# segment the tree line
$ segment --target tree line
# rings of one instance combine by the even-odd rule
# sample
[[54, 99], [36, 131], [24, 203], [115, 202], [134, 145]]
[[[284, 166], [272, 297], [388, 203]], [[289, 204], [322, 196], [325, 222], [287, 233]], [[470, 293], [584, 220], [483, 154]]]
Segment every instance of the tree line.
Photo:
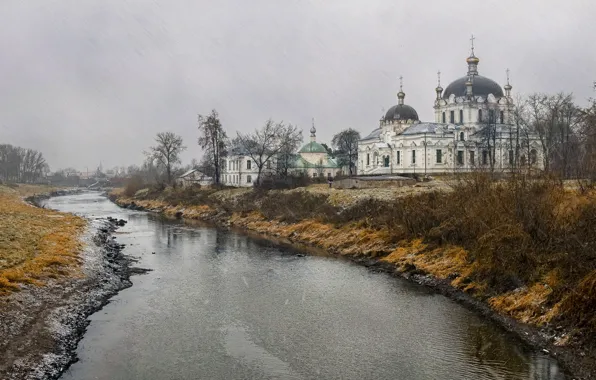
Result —
[[[231, 155], [243, 155], [251, 158], [257, 170], [256, 184], [261, 184], [265, 170], [271, 171], [277, 178], [285, 179], [296, 174], [294, 166], [297, 151], [303, 140], [302, 131], [295, 125], [269, 119], [260, 127], [251, 132], [244, 133], [238, 132], [234, 138], [229, 139], [217, 112], [214, 108], [208, 115], [198, 115], [198, 143], [204, 153], [200, 162], [193, 162], [189, 168], [198, 168], [205, 174], [213, 178], [215, 184], [220, 184], [226, 158]], [[182, 137], [172, 132], [161, 132], [156, 135], [155, 140], [156, 144], [145, 151], [146, 161], [136, 174], [144, 176], [146, 180], [171, 184], [176, 175], [182, 172], [180, 155], [186, 149]], [[350, 174], [355, 174], [355, 167], [357, 159], [357, 148], [360, 134], [353, 129], [347, 129], [335, 135], [332, 141], [333, 150], [329, 152], [331, 156], [337, 158], [339, 164], [348, 168]]]
[[42, 153], [36, 150], [24, 148], [7, 144], [0, 144], [0, 182], [10, 182], [33, 183], [40, 181], [49, 172], [49, 167]]
[[[509, 157], [509, 169], [513, 171], [530, 170], [538, 166], [536, 162], [539, 156], [545, 174], [564, 179], [573, 178], [587, 180], [594, 184], [596, 180], [596, 100], [590, 98], [588, 107], [581, 107], [575, 103], [573, 95], [568, 93], [547, 94], [534, 92], [526, 97], [517, 97], [514, 102], [512, 118], [505, 126], [495, 113], [489, 113], [481, 119], [480, 146], [487, 152], [486, 163], [492, 172], [496, 170], [496, 149], [500, 143], [513, 154]], [[539, 143], [537, 149], [529, 145], [533, 138]]]

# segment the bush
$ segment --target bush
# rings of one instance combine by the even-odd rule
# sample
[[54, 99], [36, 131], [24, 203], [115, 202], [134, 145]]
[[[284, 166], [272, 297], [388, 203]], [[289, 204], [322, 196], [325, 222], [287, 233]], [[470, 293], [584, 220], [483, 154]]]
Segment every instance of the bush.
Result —
[[133, 197], [137, 192], [138, 191], [146, 187], [142, 177], [137, 175], [136, 175], [134, 176], [133, 176], [126, 182], [124, 190], [124, 194], [129, 197]]

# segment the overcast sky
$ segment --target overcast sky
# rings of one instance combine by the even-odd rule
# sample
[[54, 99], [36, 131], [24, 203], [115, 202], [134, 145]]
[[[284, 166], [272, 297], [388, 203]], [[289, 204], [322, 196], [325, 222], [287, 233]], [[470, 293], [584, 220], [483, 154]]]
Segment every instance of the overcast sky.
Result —
[[596, 51], [594, 47], [596, 4], [593, 0], [490, 1], [308, 0], [184, 0], [1, 0], [0, 11], [0, 141], [43, 151], [53, 170], [68, 166], [91, 171], [102, 161], [104, 167], [139, 164], [157, 132], [172, 131], [183, 136], [188, 149], [183, 158], [186, 163], [201, 154], [197, 144], [196, 116], [216, 108], [230, 136], [259, 127], [268, 118], [294, 123], [303, 128], [306, 139], [314, 116], [319, 142], [327, 142], [341, 129], [353, 127], [365, 135], [376, 127], [383, 110], [395, 105], [400, 75], [404, 77], [405, 102], [415, 108], [423, 121], [432, 121], [437, 73], [441, 69], [443, 86], [466, 73], [465, 58], [469, 55], [470, 33], [474, 33], [480, 73], [504, 85], [506, 68], [510, 68], [513, 93], [572, 91], [580, 104], [593, 94], [592, 83], [596, 78]]

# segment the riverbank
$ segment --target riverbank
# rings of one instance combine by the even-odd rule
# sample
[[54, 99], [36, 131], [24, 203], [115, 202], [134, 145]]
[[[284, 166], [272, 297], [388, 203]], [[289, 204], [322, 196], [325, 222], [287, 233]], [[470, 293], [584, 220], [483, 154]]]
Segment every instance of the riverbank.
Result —
[[[171, 217], [209, 221], [223, 227], [235, 227], [295, 243], [316, 247], [432, 287], [496, 320], [507, 329], [516, 333], [530, 345], [547, 351], [556, 358], [578, 378], [594, 378], [596, 371], [594, 360], [594, 329], [590, 321], [594, 317], [588, 285], [594, 269], [588, 257], [580, 257], [586, 261], [581, 271], [569, 272], [570, 259], [553, 253], [562, 246], [535, 243], [524, 225], [516, 230], [510, 219], [519, 218], [514, 202], [523, 202], [535, 221], [539, 216], [546, 218], [539, 227], [548, 231], [553, 238], [561, 234], [556, 228], [590, 228], [591, 219], [586, 218], [593, 204], [592, 198], [558, 190], [553, 184], [506, 184], [496, 187], [478, 181], [456, 185], [448, 191], [426, 189], [420, 194], [409, 192], [392, 200], [375, 198], [373, 193], [364, 198], [359, 190], [324, 190], [320, 187], [282, 191], [261, 192], [243, 189], [201, 190], [167, 190], [161, 193], [144, 190], [132, 198], [116, 192], [110, 198], [123, 207], [159, 212]], [[555, 216], [565, 223], [560, 227], [550, 223], [547, 210], [561, 210], [563, 205], [565, 212]], [[592, 248], [592, 242], [587, 235], [582, 244]], [[578, 292], [585, 299], [583, 305], [577, 303]], [[539, 256], [545, 250], [549, 255]], [[572, 304], [575, 312], [569, 312]]]
[[88, 220], [72, 215], [34, 206], [24, 201], [35, 203], [52, 195], [65, 195], [70, 192], [46, 187], [30, 186], [8, 187], [0, 186], [0, 379], [56, 379], [75, 357], [74, 350], [88, 323], [86, 318], [105, 304], [109, 297], [121, 289], [130, 285], [130, 261], [121, 254], [121, 248], [111, 237], [119, 223], [112, 220]]

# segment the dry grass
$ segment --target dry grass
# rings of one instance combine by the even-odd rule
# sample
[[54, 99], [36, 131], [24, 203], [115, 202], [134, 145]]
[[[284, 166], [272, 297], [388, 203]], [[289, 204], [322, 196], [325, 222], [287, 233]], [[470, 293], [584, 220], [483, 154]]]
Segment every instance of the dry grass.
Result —
[[19, 289], [19, 284], [42, 284], [46, 279], [73, 273], [79, 261], [78, 254], [81, 248], [81, 244], [78, 238], [86, 223], [84, 219], [71, 215], [34, 207], [22, 201], [21, 196], [29, 196], [43, 192], [51, 191], [51, 188], [27, 185], [12, 189], [0, 185], [0, 294]]

